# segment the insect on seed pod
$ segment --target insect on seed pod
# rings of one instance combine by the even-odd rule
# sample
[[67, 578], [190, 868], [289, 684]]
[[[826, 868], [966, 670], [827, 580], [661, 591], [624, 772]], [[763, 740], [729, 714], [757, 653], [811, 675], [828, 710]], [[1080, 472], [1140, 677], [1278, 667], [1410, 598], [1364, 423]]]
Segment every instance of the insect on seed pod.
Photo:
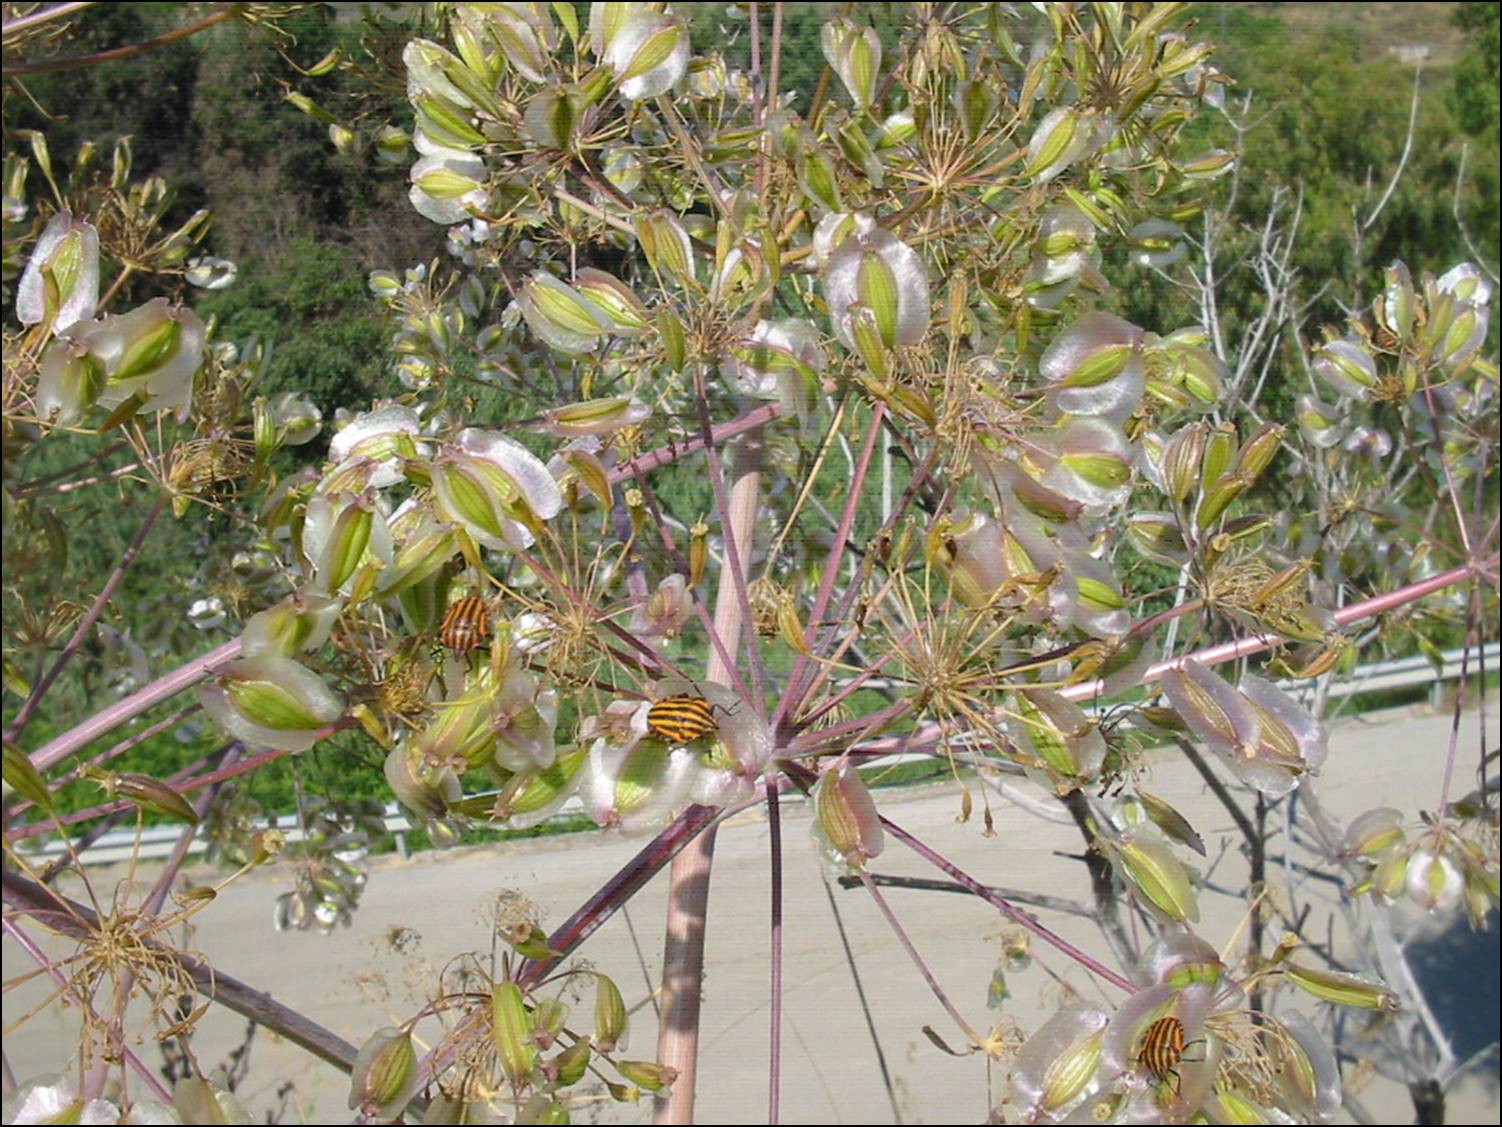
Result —
[[1143, 1033], [1137, 1061], [1161, 1084], [1172, 1077], [1177, 1092], [1179, 1080], [1178, 1067], [1184, 1057], [1186, 1047], [1184, 1025], [1178, 1017], [1170, 1015], [1159, 1018], [1150, 1024]]
[[439, 639], [444, 646], [461, 656], [486, 643], [491, 633], [489, 607], [480, 597], [472, 594], [463, 597], [452, 603], [447, 609], [439, 627]]
[[705, 697], [688, 694], [678, 694], [653, 702], [648, 712], [647, 721], [648, 730], [655, 736], [671, 744], [685, 744], [714, 733], [718, 727], [713, 714], [713, 705]]

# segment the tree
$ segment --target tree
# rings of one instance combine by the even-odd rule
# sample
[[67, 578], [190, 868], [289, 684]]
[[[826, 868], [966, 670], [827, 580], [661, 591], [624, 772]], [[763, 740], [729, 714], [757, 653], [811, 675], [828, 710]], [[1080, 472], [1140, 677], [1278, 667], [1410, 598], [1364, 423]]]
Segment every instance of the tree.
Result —
[[[28, 576], [25, 601], [63, 624], [24, 639], [38, 674], [10, 668], [6, 921], [16, 934], [47, 919], [91, 953], [129, 935], [119, 961], [41, 962], [89, 1020], [71, 1077], [33, 1082], [18, 1113], [104, 1098], [109, 1080], [137, 1114], [155, 1096], [184, 1121], [232, 1112], [190, 1059], [169, 1094], [121, 1043], [130, 990], [180, 1032], [201, 996], [231, 1007], [347, 1069], [361, 1116], [436, 1115], [561, 1120], [592, 1066], [619, 1099], [653, 1091], [663, 1122], [693, 1118], [706, 887], [720, 818], [765, 803], [779, 873], [781, 795], [808, 793], [825, 854], [886, 910], [872, 864], [900, 844], [1092, 975], [1112, 1001], [1065, 1005], [1016, 1044], [976, 1029], [934, 985], [967, 1051], [1008, 1069], [1006, 1115], [1027, 1119], [1330, 1118], [1342, 1098], [1332, 1031], [1264, 1005], [1280, 989], [1399, 1016], [1394, 1029], [1423, 1037], [1411, 984], [1348, 973], [1306, 936], [1272, 944], [1254, 911], [1239, 964], [1199, 937], [1186, 819], [1139, 787], [1135, 766], [1148, 746], [1173, 742], [1220, 788], [1256, 866], [1266, 866], [1266, 813], [1297, 795], [1307, 831], [1379, 912], [1398, 895], [1482, 923], [1497, 900], [1496, 790], [1452, 796], [1433, 814], [1378, 810], [1342, 828], [1315, 801], [1326, 738], [1318, 717], [1271, 680], [1326, 678], [1374, 634], [1372, 617], [1416, 604], [1472, 647], [1488, 632], [1496, 597], [1496, 365], [1483, 355], [1494, 283], [1470, 263], [1416, 281], [1402, 264], [1324, 340], [1290, 340], [1312, 389], [1295, 403], [1262, 395], [1293, 300], [1276, 191], [1250, 271], [1268, 286], [1271, 322], [1218, 319], [1214, 222], [1200, 243], [1199, 324], [1141, 326], [1097, 308], [1107, 254], [1170, 271], [1236, 154], [1202, 147], [1186, 127], [1223, 85], [1205, 46], [1173, 31], [1177, 5], [1052, 5], [1032, 24], [1003, 9], [915, 5], [884, 31], [840, 15], [821, 24], [822, 69], [811, 92], [786, 96], [783, 4], [748, 6], [746, 71], [694, 53], [685, 19], [651, 5], [511, 5], [448, 7], [418, 31], [373, 16], [370, 56], [342, 64], [379, 86], [397, 40], [414, 126], [338, 115], [304, 93], [292, 99], [345, 153], [407, 152], [412, 206], [447, 231], [450, 259], [370, 277], [392, 321], [396, 396], [338, 421], [323, 462], [291, 470], [281, 450], [313, 439], [325, 415], [303, 385], [269, 388], [265, 350], [236, 348], [189, 308], [160, 299], [98, 318], [101, 269], [217, 287], [231, 264], [186, 256], [203, 220], [151, 239], [163, 215], [132, 211], [128, 158], [99, 178], [83, 160], [60, 185], [36, 136], [36, 216], [6, 340], [7, 518], [44, 536], [47, 489], [9, 450], [110, 435], [157, 494], [143, 529], [74, 626], [48, 576]], [[64, 899], [15, 843], [127, 811], [213, 824], [218, 850], [244, 868], [272, 862], [286, 843], [235, 808], [210, 809], [216, 785], [319, 747], [370, 762], [435, 843], [476, 825], [525, 829], [578, 795], [598, 826], [656, 836], [552, 935], [520, 918], [485, 977], [353, 1047], [163, 938], [208, 895], [163, 912], [172, 869], [143, 902], [96, 910]], [[1104, 949], [1077, 949], [880, 812], [861, 767], [895, 748], [930, 754], [975, 789], [1001, 780], [1066, 808], [1086, 841]], [[241, 618], [241, 634], [37, 745], [27, 725], [112, 598], [138, 544], [169, 507], [178, 520], [221, 520], [227, 596], [198, 614]], [[656, 1059], [625, 1059], [622, 988], [570, 955], [652, 873], [671, 864], [673, 889]], [[278, 911], [284, 927], [332, 927], [356, 908], [373, 809], [338, 789], [302, 809], [318, 825]], [[227, 740], [179, 780], [78, 763], [88, 744], [191, 687]], [[65, 820], [56, 797], [74, 764], [115, 800]], [[562, 979], [595, 996], [592, 1032], [542, 985]], [[9, 51], [69, 13], [20, 13], [5, 29]], [[777, 1119], [781, 996], [772, 988], [770, 1118]], [[310, 340], [306, 302], [288, 302], [296, 344]], [[1413, 1058], [1436, 1087], [1453, 1062]], [[1376, 940], [1381, 966], [1401, 967], [1396, 944]], [[415, 1035], [444, 1027], [421, 1057]]]

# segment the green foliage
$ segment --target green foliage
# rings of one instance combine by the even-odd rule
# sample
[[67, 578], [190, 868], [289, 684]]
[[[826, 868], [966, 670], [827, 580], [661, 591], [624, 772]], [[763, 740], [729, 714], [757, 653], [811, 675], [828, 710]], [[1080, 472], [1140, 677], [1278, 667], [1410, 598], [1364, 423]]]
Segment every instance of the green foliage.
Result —
[[1465, 3], [1454, 12], [1454, 22], [1464, 31], [1468, 48], [1455, 67], [1452, 99], [1460, 127], [1467, 133], [1495, 141], [1499, 116], [1499, 57], [1502, 53], [1502, 8], [1493, 3]]
[[[198, 47], [187, 40], [105, 65], [32, 76], [25, 81], [30, 97], [8, 95], [5, 100], [6, 129], [45, 129], [54, 157], [65, 169], [82, 143], [91, 142], [106, 150], [119, 136], [134, 136], [137, 170], [146, 173], [161, 172], [180, 188], [192, 170], [191, 113], [198, 73]], [[180, 22], [182, 4], [142, 3], [100, 6], [94, 17], [79, 24], [78, 37], [66, 45], [66, 56], [81, 56], [147, 40], [171, 30]]]
[[[232, 258], [273, 259], [286, 253], [289, 241], [310, 238], [347, 244], [364, 237], [371, 241], [359, 264], [369, 270], [398, 241], [406, 251], [426, 238], [428, 248], [436, 244], [431, 228], [424, 229], [389, 178], [382, 180], [368, 156], [345, 156], [330, 146], [325, 126], [295, 110], [283, 97], [286, 91], [309, 83], [288, 63], [289, 54], [310, 63], [335, 47], [348, 48], [358, 25], [337, 23], [321, 6], [307, 6], [284, 25], [295, 44], [284, 44], [261, 38], [248, 42], [230, 30], [210, 38], [203, 52], [192, 107], [195, 157], [205, 203], [217, 215], [217, 247]], [[381, 214], [374, 228], [365, 228], [364, 217]], [[330, 77], [319, 84], [337, 88], [338, 78]]]
[[1502, 242], [1498, 239], [1496, 218], [1502, 203], [1502, 184], [1499, 175], [1499, 121], [1502, 117], [1499, 107], [1499, 60], [1502, 18], [1502, 8], [1493, 3], [1467, 3], [1455, 12], [1456, 23], [1465, 30], [1468, 48], [1455, 67], [1450, 97], [1460, 128], [1470, 136], [1472, 146], [1461, 191], [1462, 215], [1491, 265], [1502, 256]]
[[[1496, 179], [1496, 5], [1466, 5], [1456, 17], [1477, 33], [1467, 37], [1472, 46], [1449, 81], [1429, 67], [1419, 74], [1420, 103], [1413, 145], [1401, 179], [1358, 261], [1351, 257], [1353, 222], [1370, 214], [1403, 154], [1415, 72], [1390, 54], [1364, 47], [1353, 27], [1330, 23], [1321, 35], [1297, 34], [1278, 18], [1220, 5], [1204, 17], [1221, 32], [1215, 63], [1236, 80], [1229, 102], [1251, 95], [1250, 129], [1246, 133], [1237, 213], [1255, 228], [1275, 188], [1298, 187], [1303, 209], [1297, 265], [1305, 279], [1360, 278], [1373, 268], [1401, 258], [1415, 269], [1440, 269], [1470, 256], [1451, 214], [1462, 131], [1490, 136], [1492, 160], [1474, 150], [1468, 172], [1479, 179], [1465, 211], [1495, 255]], [[1320, 317], [1338, 319], [1337, 294], [1318, 308]], [[1230, 144], [1233, 136], [1222, 127], [1219, 143]]]
[[389, 331], [367, 289], [358, 263], [349, 248], [298, 238], [274, 258], [245, 263], [235, 287], [205, 296], [197, 306], [204, 314], [218, 317], [220, 337], [245, 344], [255, 339], [272, 347], [271, 362], [256, 392], [267, 396], [283, 391], [301, 391], [311, 396], [329, 419], [337, 407], [397, 391], [394, 381], [385, 373]]

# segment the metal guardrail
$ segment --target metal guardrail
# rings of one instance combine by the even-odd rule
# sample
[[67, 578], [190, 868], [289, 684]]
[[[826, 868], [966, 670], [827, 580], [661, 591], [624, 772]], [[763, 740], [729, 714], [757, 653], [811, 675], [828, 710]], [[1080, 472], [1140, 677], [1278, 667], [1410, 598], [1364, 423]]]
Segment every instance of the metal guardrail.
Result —
[[[1440, 669], [1422, 655], [1357, 667], [1349, 676], [1333, 683], [1326, 693], [1329, 697], [1340, 698], [1429, 684], [1432, 703], [1439, 705], [1444, 683], [1459, 679], [1466, 651], [1459, 649], [1444, 652]], [[166, 857], [175, 846], [183, 830], [179, 826], [145, 827], [138, 836], [134, 830], [117, 830], [103, 835], [82, 854], [85, 864], [104, 864], [136, 857], [146, 859]], [[385, 830], [395, 835], [399, 854], [407, 856], [406, 835], [414, 828], [397, 803], [388, 804], [384, 813]], [[1469, 670], [1495, 669], [1502, 658], [1502, 643], [1493, 643], [1469, 652]], [[283, 831], [289, 843], [301, 842], [303, 835], [294, 815], [285, 815], [275, 819], [275, 826]], [[1297, 697], [1310, 698], [1314, 691], [1311, 681], [1283, 681], [1280, 686]], [[52, 839], [34, 853], [46, 859], [66, 852], [62, 840]], [[585, 812], [583, 803], [575, 796], [566, 803], [554, 818], [565, 818]], [[926, 758], [923, 754], [892, 756], [879, 761], [882, 765]], [[208, 846], [201, 839], [191, 842], [189, 855], [202, 854]]]

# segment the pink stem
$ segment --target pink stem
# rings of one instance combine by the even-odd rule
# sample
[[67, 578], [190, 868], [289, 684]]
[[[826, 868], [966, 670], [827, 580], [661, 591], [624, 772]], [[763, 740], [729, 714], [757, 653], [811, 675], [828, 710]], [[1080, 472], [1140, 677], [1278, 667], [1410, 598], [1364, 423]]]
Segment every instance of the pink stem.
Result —
[[[634, 477], [638, 473], [645, 473], [677, 461], [690, 454], [705, 448], [705, 436], [699, 435], [654, 450], [615, 467], [606, 474], [610, 484], [616, 484]], [[718, 443], [759, 427], [780, 415], [780, 405], [770, 403], [712, 428], [710, 434], [714, 442]]]
[[[725, 557], [721, 575], [721, 585], [728, 570], [738, 613], [735, 632], [728, 629], [719, 632], [727, 643], [725, 649], [732, 658], [739, 647], [732, 643], [741, 632], [740, 627], [753, 621], [747, 586], [749, 554], [755, 528], [755, 513], [760, 484], [761, 443], [759, 435], [735, 449], [733, 490], [741, 510], [747, 505], [744, 482], [750, 485], [749, 512], [737, 511], [737, 506], [726, 494], [721, 463], [714, 442], [703, 376], [702, 371], [696, 375], [696, 397], [706, 442], [704, 448], [709, 467], [709, 476], [721, 522]], [[764, 719], [766, 714], [763, 671], [758, 638], [754, 629], [744, 633], [753, 694], [750, 702], [757, 716]], [[730, 660], [722, 672], [728, 676], [735, 664]], [[722, 618], [722, 607], [716, 604], [716, 622]], [[743, 543], [747, 552], [743, 559], [741, 548]], [[726, 680], [711, 676], [709, 680]]]
[[[1495, 556], [1488, 562], [1458, 566], [1424, 580], [1350, 605], [1334, 612], [1336, 624], [1344, 625], [1394, 609], [1472, 577], [1481, 570], [1496, 563]], [[1144, 684], [1156, 681], [1167, 671], [1182, 668], [1185, 662], [1192, 660], [1206, 666], [1212, 666], [1264, 651], [1283, 640], [1279, 634], [1270, 633], [1237, 639], [1155, 664], [1149, 668], [1142, 680]], [[1069, 700], [1087, 699], [1104, 691], [1104, 682], [1098, 681], [1064, 687], [1059, 694]]]
[[[694, 1116], [707, 907], [716, 829], [711, 823], [671, 860], [657, 1061], [675, 1070], [678, 1076], [669, 1092], [654, 1101], [655, 1123], [692, 1123]], [[738, 653], [741, 630], [752, 628], [743, 566], [749, 560], [736, 549], [737, 542], [750, 546], [760, 497], [762, 451], [758, 435], [735, 448], [732, 487], [727, 501], [714, 446], [705, 447], [725, 538], [726, 556], [717, 591], [714, 624], [729, 654]], [[759, 651], [754, 631], [747, 641], [757, 716], [765, 716]], [[731, 675], [717, 652], [710, 655], [706, 679], [724, 685]], [[701, 377], [697, 387], [700, 412], [706, 434], [710, 433]]]
[[239, 655], [241, 643], [238, 637], [181, 666], [133, 694], [103, 709], [78, 725], [50, 741], [31, 755], [32, 764], [39, 770], [43, 771], [122, 724], [211, 675], [218, 666], [233, 660]]
[[[696, 615], [705, 629], [708, 640], [722, 666], [731, 677], [734, 688], [744, 698], [749, 699], [751, 694], [740, 675], [733, 658], [719, 634], [706, 606], [695, 588], [691, 586], [688, 590]], [[655, 522], [665, 549], [686, 580], [690, 574], [690, 568], [680, 552], [663, 518], [661, 509], [646, 477], [638, 473], [636, 480]]]

